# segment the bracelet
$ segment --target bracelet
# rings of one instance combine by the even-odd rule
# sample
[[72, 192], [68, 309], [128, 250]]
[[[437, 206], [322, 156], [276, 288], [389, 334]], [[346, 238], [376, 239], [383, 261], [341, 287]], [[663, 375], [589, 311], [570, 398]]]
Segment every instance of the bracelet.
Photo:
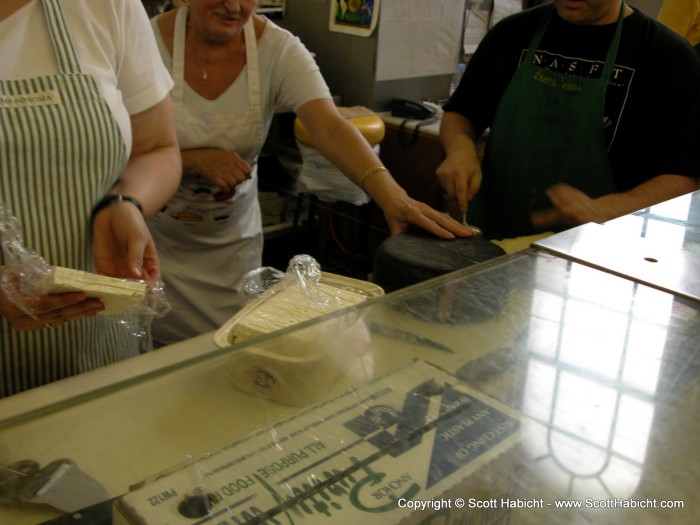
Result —
[[360, 187], [363, 191], [365, 188], [365, 183], [367, 178], [371, 175], [378, 172], [383, 171], [390, 172], [387, 168], [383, 166], [377, 166], [369, 168], [365, 171], [360, 180]]
[[120, 194], [110, 194], [102, 198], [94, 207], [91, 214], [91, 223], [94, 219], [94, 218], [98, 212], [114, 203], [123, 202], [129, 202], [133, 204], [138, 209], [140, 213], [143, 213], [142, 205], [138, 200], [132, 197]]

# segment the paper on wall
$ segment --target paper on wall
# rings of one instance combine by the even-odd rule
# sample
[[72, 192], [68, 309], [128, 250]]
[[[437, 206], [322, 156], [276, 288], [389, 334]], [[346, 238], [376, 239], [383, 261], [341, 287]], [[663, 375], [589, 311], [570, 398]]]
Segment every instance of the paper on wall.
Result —
[[467, 55], [473, 54], [481, 41], [488, 31], [499, 21], [509, 15], [522, 10], [521, 0], [483, 0], [478, 2], [471, 0], [467, 2], [464, 26], [464, 54]]
[[381, 16], [379, 23], [376, 80], [381, 81], [452, 74], [455, 70], [460, 56], [465, 8], [465, 0], [383, 0]]

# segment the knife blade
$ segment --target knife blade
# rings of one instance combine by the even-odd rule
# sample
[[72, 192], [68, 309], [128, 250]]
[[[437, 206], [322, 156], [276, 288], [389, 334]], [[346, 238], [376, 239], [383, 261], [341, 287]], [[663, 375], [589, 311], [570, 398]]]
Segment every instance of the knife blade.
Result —
[[454, 354], [455, 352], [446, 345], [423, 336], [419, 336], [410, 332], [385, 324], [374, 321], [369, 324], [369, 329], [371, 333], [421, 346], [425, 346], [431, 348], [444, 352]]

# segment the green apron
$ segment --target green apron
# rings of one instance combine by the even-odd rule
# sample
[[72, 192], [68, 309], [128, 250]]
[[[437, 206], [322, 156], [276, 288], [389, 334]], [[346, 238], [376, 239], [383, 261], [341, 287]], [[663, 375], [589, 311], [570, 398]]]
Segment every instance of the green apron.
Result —
[[614, 192], [616, 187], [609, 162], [603, 129], [605, 94], [612, 71], [620, 40], [625, 7], [623, 2], [614, 37], [609, 47], [601, 79], [566, 76], [537, 67], [533, 62], [537, 49], [555, 11], [554, 7], [541, 23], [530, 44], [526, 55], [510, 82], [499, 104], [491, 129], [482, 168], [484, 177], [481, 190], [470, 208], [470, 223], [481, 227], [488, 239], [498, 239], [522, 236], [537, 233], [531, 223], [530, 216], [533, 211], [552, 207], [544, 190], [557, 183], [567, 183], [592, 197], [596, 197]]

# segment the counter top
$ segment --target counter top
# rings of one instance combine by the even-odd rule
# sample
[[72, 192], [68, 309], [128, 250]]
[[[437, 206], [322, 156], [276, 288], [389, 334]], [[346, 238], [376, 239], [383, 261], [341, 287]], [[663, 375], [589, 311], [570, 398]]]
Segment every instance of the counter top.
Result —
[[[179, 464], [179, 476], [191, 477], [191, 485], [222, 495], [213, 524], [258, 523], [252, 516], [242, 520], [232, 485], [207, 486], [203, 460], [229, 453], [228, 468], [259, 452], [263, 471], [234, 470], [232, 482], [260, 476], [296, 503], [276, 516], [283, 523], [419, 523], [457, 523], [476, 518], [481, 523], [643, 525], [647, 524], [686, 525], [695, 521], [700, 505], [700, 456], [695, 445], [700, 428], [700, 302], [537, 247], [449, 274], [228, 349], [215, 349], [208, 335], [113, 366], [0, 401], [0, 464], [31, 458], [42, 464], [67, 456], [103, 485], [111, 497], [118, 497], [140, 482], [168, 479], [155, 475]], [[272, 386], [270, 371], [280, 372], [276, 380], [313, 382], [316, 397], [300, 407], [270, 396], [245, 393], [240, 384], [252, 362], [261, 373], [248, 378], [263, 389]], [[360, 444], [364, 455], [351, 450], [360, 463], [346, 471], [325, 470], [324, 463], [289, 469], [305, 455], [291, 445], [293, 435], [328, 448], [335, 441], [341, 456]], [[61, 515], [48, 507], [0, 504], [0, 523], [29, 525]], [[440, 384], [387, 382], [392, 373], [414, 369], [439, 368]], [[682, 229], [681, 249], [691, 250], [697, 199], [692, 196], [686, 216], [660, 221]], [[441, 493], [451, 505], [414, 512], [399, 506], [397, 497], [408, 494], [411, 501], [436, 501]], [[150, 494], [163, 510], [177, 504], [184, 495], [162, 492]], [[341, 396], [352, 396], [346, 408], [327, 411]], [[626, 218], [631, 223], [652, 218], [648, 210]], [[348, 429], [365, 436], [357, 442], [345, 442]], [[501, 415], [475, 434], [476, 422]], [[384, 395], [404, 398], [404, 405], [382, 401]], [[251, 453], [240, 455], [241, 444], [249, 442]], [[401, 468], [417, 461], [426, 469]], [[280, 360], [259, 359], [269, 354], [279, 354]]]
[[602, 225], [588, 224], [573, 228], [559, 235], [536, 242], [536, 246], [559, 256], [580, 262], [695, 301], [700, 301], [700, 211], [700, 192], [695, 192], [646, 209], [634, 214], [614, 220]]

